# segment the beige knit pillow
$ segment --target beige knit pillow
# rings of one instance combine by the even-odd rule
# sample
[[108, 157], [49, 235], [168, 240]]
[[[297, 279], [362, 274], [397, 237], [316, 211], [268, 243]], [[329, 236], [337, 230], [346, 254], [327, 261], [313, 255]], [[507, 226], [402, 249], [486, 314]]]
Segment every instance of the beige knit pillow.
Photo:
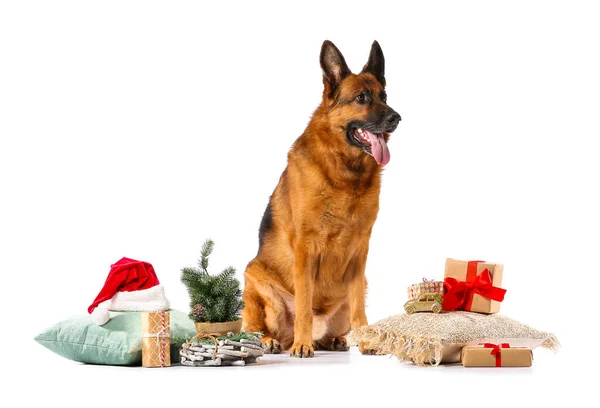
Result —
[[542, 332], [499, 314], [482, 314], [463, 311], [454, 311], [440, 314], [430, 313], [401, 314], [384, 319], [372, 325], [360, 327], [350, 332], [348, 339], [353, 344], [363, 343], [364, 348], [373, 350], [378, 354], [393, 354], [401, 361], [413, 362], [418, 365], [460, 362], [461, 347], [469, 345], [475, 345], [482, 342], [493, 343], [508, 343], [513, 347], [526, 347], [533, 349], [539, 346], [557, 351], [560, 345], [554, 334]]

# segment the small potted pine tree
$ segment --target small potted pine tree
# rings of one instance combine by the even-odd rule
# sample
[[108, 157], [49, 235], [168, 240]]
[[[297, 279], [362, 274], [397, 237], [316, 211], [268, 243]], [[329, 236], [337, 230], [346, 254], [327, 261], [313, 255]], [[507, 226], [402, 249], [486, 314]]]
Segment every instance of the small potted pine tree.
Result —
[[186, 287], [190, 298], [191, 311], [189, 316], [195, 323], [197, 332], [212, 333], [218, 333], [225, 335], [229, 332], [237, 333], [241, 332], [242, 320], [239, 315], [243, 306], [241, 284], [235, 277], [236, 269], [230, 266], [217, 275], [210, 275], [207, 270], [208, 266], [208, 258], [214, 247], [214, 242], [208, 238], [204, 243], [201, 249], [201, 256], [198, 262], [198, 267], [182, 267], [181, 280]]

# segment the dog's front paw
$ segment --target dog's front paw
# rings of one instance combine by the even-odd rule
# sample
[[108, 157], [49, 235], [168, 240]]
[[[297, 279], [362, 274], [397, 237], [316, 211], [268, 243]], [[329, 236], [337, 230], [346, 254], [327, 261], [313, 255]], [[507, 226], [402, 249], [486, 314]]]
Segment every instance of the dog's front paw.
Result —
[[314, 356], [314, 348], [312, 344], [306, 344], [299, 342], [295, 342], [290, 349], [290, 357], [306, 358]]

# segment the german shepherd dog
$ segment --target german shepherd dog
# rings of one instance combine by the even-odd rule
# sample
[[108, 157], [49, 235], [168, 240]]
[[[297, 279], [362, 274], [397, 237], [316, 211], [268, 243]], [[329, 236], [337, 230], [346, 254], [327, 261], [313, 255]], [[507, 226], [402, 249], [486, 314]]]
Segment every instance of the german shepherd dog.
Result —
[[[258, 254], [247, 266], [245, 273], [243, 328], [249, 332], [261, 331], [263, 344], [267, 352], [276, 353], [286, 350], [294, 357], [312, 357], [315, 350], [349, 350], [345, 336], [350, 330], [367, 324], [365, 309], [366, 286], [365, 269], [371, 232], [378, 213], [382, 166], [389, 162], [390, 154], [387, 145], [389, 134], [395, 130], [402, 117], [386, 104], [384, 57], [378, 42], [373, 43], [367, 63], [358, 75], [351, 73], [342, 54], [332, 42], [324, 41], [320, 56], [324, 87], [321, 104], [314, 113], [305, 131], [294, 143], [288, 154], [288, 163], [269, 201], [260, 225]], [[368, 352], [359, 344], [360, 352]]]

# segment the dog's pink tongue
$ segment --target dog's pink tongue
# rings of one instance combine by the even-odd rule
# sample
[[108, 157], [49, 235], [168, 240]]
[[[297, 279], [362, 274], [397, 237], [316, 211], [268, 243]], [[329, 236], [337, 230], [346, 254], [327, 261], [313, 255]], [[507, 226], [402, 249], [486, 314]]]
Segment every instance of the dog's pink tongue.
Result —
[[378, 135], [370, 132], [366, 130], [363, 131], [368, 135], [371, 143], [371, 151], [374, 158], [378, 164], [385, 165], [389, 162], [390, 158], [390, 153], [382, 134]]

